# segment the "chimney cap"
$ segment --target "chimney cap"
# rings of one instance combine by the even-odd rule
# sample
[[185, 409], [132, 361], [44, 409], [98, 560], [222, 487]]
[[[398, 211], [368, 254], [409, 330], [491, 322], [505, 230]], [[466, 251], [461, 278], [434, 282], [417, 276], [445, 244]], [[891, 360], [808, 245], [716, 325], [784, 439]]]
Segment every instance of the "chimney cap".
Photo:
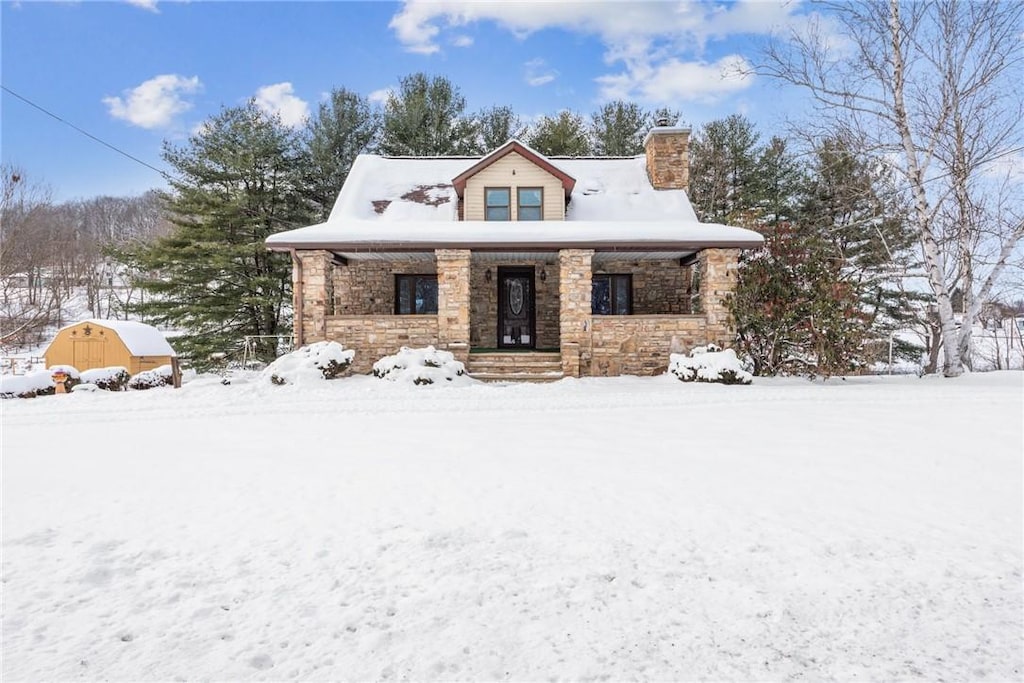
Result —
[[692, 132], [691, 127], [667, 127], [657, 126], [649, 130], [646, 135], [643, 143], [645, 148], [653, 136], [658, 135], [663, 135], [676, 134], [689, 136]]

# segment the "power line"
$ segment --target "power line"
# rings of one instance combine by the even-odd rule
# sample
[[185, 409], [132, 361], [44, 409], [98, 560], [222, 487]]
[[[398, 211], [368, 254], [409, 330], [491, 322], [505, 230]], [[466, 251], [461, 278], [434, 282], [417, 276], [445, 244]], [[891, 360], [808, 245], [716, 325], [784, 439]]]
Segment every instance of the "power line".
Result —
[[105, 141], [30, 100], [7, 87], [7, 86], [0, 84], [0, 88], [6, 92], [45, 114], [66, 125], [78, 132], [110, 149], [119, 154], [158, 173], [167, 180], [174, 180], [169, 174], [162, 170]]

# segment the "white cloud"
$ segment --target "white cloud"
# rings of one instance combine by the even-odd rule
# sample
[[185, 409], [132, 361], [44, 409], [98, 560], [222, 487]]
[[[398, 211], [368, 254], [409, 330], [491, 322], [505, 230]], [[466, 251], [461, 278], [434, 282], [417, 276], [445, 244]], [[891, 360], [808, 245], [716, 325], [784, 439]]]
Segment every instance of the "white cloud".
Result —
[[395, 91], [394, 87], [388, 87], [372, 91], [367, 97], [368, 101], [375, 104], [384, 105]]
[[157, 6], [157, 0], [126, 0], [129, 4], [151, 11], [155, 13], [159, 13], [159, 10]]
[[201, 87], [201, 83], [197, 75], [190, 78], [175, 74], [164, 74], [145, 81], [135, 88], [123, 91], [123, 97], [110, 96], [103, 98], [102, 102], [107, 105], [109, 113], [115, 118], [124, 120], [133, 125], [148, 129], [164, 128], [172, 124], [176, 116], [192, 107], [192, 103], [182, 97], [197, 92]]
[[[740, 35], [765, 35], [806, 22], [799, 0], [738, 0], [729, 4], [715, 0], [613, 2], [592, 2], [557, 0], [535, 0], [531, 2], [479, 2], [475, 0], [407, 0], [389, 23], [396, 36], [409, 52], [435, 54], [448, 33], [478, 22], [492, 22], [521, 38], [541, 30], [555, 28], [599, 37], [605, 47], [604, 61], [610, 66], [622, 64], [625, 70], [607, 74], [599, 79], [605, 97], [612, 92], [642, 93], [651, 103], [667, 103], [680, 92], [694, 98], [712, 98], [750, 86], [752, 77], [719, 76], [723, 60], [708, 65], [704, 53], [708, 43]], [[544, 72], [526, 76], [528, 84], [537, 85], [552, 81]], [[641, 82], [652, 75], [669, 90], [662, 92]], [[685, 74], [699, 77], [699, 82], [689, 89], [679, 80]]]
[[455, 36], [452, 41], [452, 45], [456, 47], [469, 47], [474, 44], [474, 40], [471, 36], [463, 34]]
[[309, 108], [308, 103], [294, 95], [293, 86], [289, 81], [276, 84], [263, 86], [258, 89], [255, 95], [255, 104], [266, 113], [279, 115], [282, 123], [290, 127], [297, 127], [303, 124], [309, 116]]
[[531, 86], [542, 86], [555, 80], [558, 74], [556, 70], [549, 68], [544, 59], [540, 58], [536, 58], [524, 63], [524, 77], [527, 84]]
[[697, 102], [707, 104], [714, 103], [724, 96], [745, 90], [753, 81], [752, 67], [742, 56], [729, 55], [713, 63], [697, 61], [681, 61], [675, 58], [668, 59], [656, 65], [639, 63], [634, 63], [622, 73], [597, 78], [603, 99], [623, 99], [654, 103], [667, 102]]

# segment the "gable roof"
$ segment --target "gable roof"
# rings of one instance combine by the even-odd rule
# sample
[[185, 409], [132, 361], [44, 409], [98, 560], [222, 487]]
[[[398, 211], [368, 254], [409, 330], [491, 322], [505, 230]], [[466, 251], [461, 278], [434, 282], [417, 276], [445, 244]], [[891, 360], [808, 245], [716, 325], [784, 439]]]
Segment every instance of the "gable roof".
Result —
[[[453, 182], [488, 159], [497, 160], [493, 153], [487, 157], [391, 157], [364, 154], [357, 157], [326, 223], [274, 234], [265, 241], [269, 249], [332, 249], [338, 253], [430, 250], [436, 248], [517, 249], [532, 247], [546, 250], [590, 245], [605, 251], [647, 248], [690, 250], [711, 247], [757, 248], [764, 243], [761, 234], [732, 226], [699, 223], [685, 190], [654, 190], [648, 177], [645, 157], [552, 157], [546, 160], [576, 182], [563, 221], [519, 222], [458, 221], [459, 196]], [[516, 150], [516, 140], [503, 147], [506, 154]]]
[[136, 321], [131, 321], [100, 319], [86, 319], [61, 328], [58, 332], [86, 323], [115, 331], [132, 356], [176, 356], [175, 352], [161, 332], [153, 326]]
[[452, 183], [457, 195], [462, 198], [467, 181], [474, 175], [500, 159], [514, 152], [518, 154], [560, 180], [562, 184], [566, 197], [569, 197], [576, 182], [574, 178], [556, 166], [544, 156], [517, 140], [513, 139], [483, 157], [477, 162], [454, 178]]

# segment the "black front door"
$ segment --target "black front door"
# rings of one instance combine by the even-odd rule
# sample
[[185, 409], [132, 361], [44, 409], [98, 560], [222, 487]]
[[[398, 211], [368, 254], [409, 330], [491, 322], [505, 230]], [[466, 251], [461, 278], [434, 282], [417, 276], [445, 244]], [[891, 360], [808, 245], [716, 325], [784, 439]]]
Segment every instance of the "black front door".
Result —
[[534, 285], [534, 273], [532, 268], [514, 268], [498, 267], [498, 334], [497, 339], [499, 348], [536, 348], [534, 309], [535, 300]]

